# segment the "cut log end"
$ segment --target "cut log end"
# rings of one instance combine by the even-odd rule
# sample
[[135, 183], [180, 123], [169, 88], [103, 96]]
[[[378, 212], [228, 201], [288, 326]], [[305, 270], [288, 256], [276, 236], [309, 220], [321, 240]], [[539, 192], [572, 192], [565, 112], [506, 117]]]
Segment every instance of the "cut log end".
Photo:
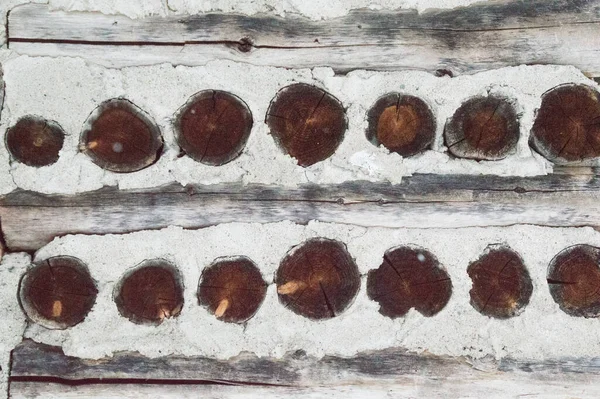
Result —
[[140, 109], [132, 103], [124, 99], [112, 99], [101, 104], [90, 116], [86, 122], [81, 137], [80, 150], [91, 158], [94, 163], [103, 168], [115, 172], [134, 172], [142, 169], [154, 163], [159, 157], [163, 144], [163, 140], [158, 126]]
[[278, 287], [279, 299], [283, 305], [298, 314], [311, 319], [325, 319], [334, 317], [342, 313], [352, 302], [360, 287], [360, 275], [356, 264], [342, 242], [321, 238], [313, 238], [291, 249], [281, 263], [276, 276], [276, 283]]
[[369, 298], [379, 303], [380, 307], [380, 313], [391, 318], [403, 317], [412, 307], [425, 316], [430, 317], [441, 311], [449, 301], [452, 291], [452, 283], [449, 275], [440, 266], [436, 258], [427, 250], [420, 248], [403, 246], [387, 251], [379, 268], [369, 272], [367, 282], [367, 293]]
[[345, 111], [339, 100], [323, 90], [309, 84], [295, 84], [281, 89], [271, 103], [267, 112], [266, 122], [274, 139], [284, 152], [295, 158], [300, 166], [307, 167], [331, 157], [342, 141], [347, 127]]
[[552, 297], [562, 310], [571, 316], [588, 317], [600, 317], [600, 248], [582, 244], [567, 248], [556, 255], [549, 265], [547, 279]]
[[7, 148], [13, 158], [18, 161], [28, 166], [39, 167], [51, 165], [58, 161], [59, 157], [59, 153], [63, 146], [65, 134], [61, 127], [56, 123], [37, 116], [29, 115], [19, 119], [15, 125], [9, 128], [6, 134], [6, 142]]
[[554, 163], [563, 164], [584, 162], [600, 157], [600, 93], [591, 87], [584, 85], [573, 85], [569, 84], [556, 87], [545, 93], [542, 97], [542, 103], [536, 115], [530, 138], [530, 144], [535, 150]]
[[368, 112], [368, 126], [366, 134], [369, 141], [377, 146], [382, 145], [390, 151], [395, 152], [404, 157], [408, 157], [421, 153], [431, 146], [435, 137], [435, 118], [428, 105], [422, 100], [416, 97], [397, 93], [390, 93], [378, 99]]
[[198, 290], [198, 300], [200, 305], [204, 306], [220, 320], [231, 323], [244, 323], [255, 315], [265, 298], [267, 286], [257, 266], [249, 259], [244, 257], [217, 259], [203, 271]]
[[467, 271], [472, 281], [472, 287], [470, 291], [471, 305], [478, 311], [484, 315], [491, 317], [503, 319], [518, 315], [529, 302], [533, 289], [531, 278], [522, 260], [518, 254], [506, 246], [496, 245], [488, 247], [482, 256], [476, 261], [470, 264]]
[[237, 158], [243, 151], [251, 131], [253, 122], [252, 115], [248, 107], [239, 97], [223, 91], [207, 90], [196, 94], [179, 110], [175, 118], [175, 133], [178, 144], [185, 153], [196, 161], [204, 164], [216, 166], [223, 165]]
[[37, 264], [25, 274], [22, 280], [19, 294], [21, 303], [25, 312], [29, 319], [48, 328], [55, 329], [63, 329], [71, 327], [83, 321], [95, 303], [98, 291], [94, 282], [89, 273], [86, 265], [78, 259], [66, 256], [60, 256], [47, 259]]
[[178, 317], [183, 305], [183, 288], [179, 274], [174, 266], [162, 259], [147, 260], [124, 276], [115, 291], [115, 301], [121, 315], [138, 324], [153, 324], [157, 325], [163, 322], [165, 318]]
[[446, 145], [451, 154], [457, 157], [479, 160], [501, 160], [514, 152], [520, 135], [518, 116], [512, 103], [508, 99], [494, 96], [478, 97], [470, 99], [461, 105], [446, 124], [444, 133]]

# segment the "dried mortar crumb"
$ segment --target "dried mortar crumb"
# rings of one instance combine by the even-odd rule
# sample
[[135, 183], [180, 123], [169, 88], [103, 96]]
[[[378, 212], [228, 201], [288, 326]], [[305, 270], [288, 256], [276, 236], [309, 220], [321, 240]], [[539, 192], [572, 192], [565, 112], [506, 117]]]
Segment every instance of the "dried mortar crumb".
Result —
[[[542, 93], [559, 84], [571, 82], [598, 86], [575, 68], [566, 66], [519, 66], [451, 78], [416, 71], [384, 72], [358, 71], [337, 77], [330, 68], [288, 70], [283, 68], [259, 67], [227, 61], [215, 61], [199, 67], [174, 66], [165, 64], [116, 70], [86, 64], [82, 59], [12, 56], [3, 63], [6, 95], [0, 128], [3, 132], [25, 114], [35, 114], [58, 122], [66, 132], [65, 143], [58, 162], [48, 167], [34, 168], [15, 162], [9, 164], [5, 144], [0, 142], [0, 182], [5, 181], [0, 192], [7, 193], [16, 187], [48, 193], [74, 193], [98, 189], [107, 185], [129, 188], [155, 187], [172, 182], [206, 184], [239, 182], [292, 186], [304, 183], [337, 184], [349, 180], [362, 180], [400, 183], [402, 178], [414, 173], [463, 174], [491, 174], [509, 176], [543, 175], [552, 170], [551, 164], [528, 147], [528, 139], [536, 108], [540, 106]], [[296, 82], [315, 84], [338, 98], [347, 109], [349, 125], [345, 138], [333, 156], [307, 168], [300, 167], [277, 147], [263, 119], [271, 100], [281, 88]], [[121, 174], [103, 170], [78, 150], [77, 145], [85, 119], [102, 102], [113, 97], [125, 97], [147, 112], [160, 127], [165, 140], [165, 151], [156, 164], [137, 172]], [[180, 157], [174, 136], [172, 120], [176, 112], [193, 94], [206, 89], [225, 90], [237, 95], [248, 104], [255, 122], [247, 144], [241, 155], [230, 163], [217, 167], [201, 164], [186, 156]], [[452, 158], [445, 152], [442, 135], [445, 121], [467, 98], [492, 93], [515, 99], [521, 116], [520, 137], [515, 153], [500, 161], [477, 161]], [[381, 95], [393, 91], [419, 96], [429, 104], [437, 120], [436, 137], [432, 149], [420, 155], [406, 159], [368, 142], [365, 133], [367, 126], [367, 111]]]
[[[88, 264], [92, 275], [98, 282], [99, 293], [97, 303], [84, 322], [66, 331], [51, 331], [36, 325], [28, 326], [25, 336], [47, 344], [63, 346], [66, 354], [86, 358], [100, 358], [124, 350], [138, 351], [147, 356], [156, 357], [172, 354], [195, 355], [228, 358], [244, 351], [254, 352], [259, 356], [283, 356], [286, 352], [303, 349], [310, 355], [321, 356], [325, 354], [351, 356], [361, 351], [400, 347], [417, 352], [425, 351], [439, 355], [501, 358], [507, 356], [517, 359], [550, 359], [562, 357], [600, 357], [600, 331], [597, 327], [597, 320], [572, 317], [563, 312], [551, 297], [546, 280], [547, 267], [552, 258], [565, 247], [580, 243], [600, 246], [600, 234], [591, 228], [556, 228], [527, 226], [448, 229], [402, 229], [368, 228], [347, 225], [312, 222], [306, 226], [285, 222], [270, 224], [224, 224], [195, 231], [172, 227], [157, 231], [146, 231], [122, 235], [93, 236], [77, 235], [58, 238], [40, 250], [35, 257], [37, 261], [57, 254], [76, 256]], [[361, 288], [354, 302], [340, 316], [324, 321], [311, 321], [286, 309], [279, 303], [273, 280], [280, 261], [291, 247], [317, 235], [345, 242], [351, 255], [355, 257], [362, 277]], [[366, 273], [380, 265], [386, 249], [407, 244], [419, 246], [431, 251], [452, 278], [453, 293], [446, 307], [433, 317], [426, 318], [413, 309], [404, 317], [393, 320], [378, 313], [379, 305], [368, 298], [366, 291]], [[159, 257], [169, 260], [179, 268], [184, 280], [184, 307], [179, 317], [167, 320], [158, 327], [137, 325], [120, 316], [112, 297], [114, 287], [125, 272], [146, 259]], [[470, 304], [471, 281], [467, 273], [468, 264], [479, 258], [488, 244], [504, 243], [521, 255], [533, 281], [533, 293], [530, 302], [519, 316], [506, 320], [493, 319], [479, 313]], [[196, 289], [202, 270], [219, 256], [245, 255], [255, 262], [269, 285], [265, 301], [256, 314], [245, 326], [221, 322], [197, 302]]]

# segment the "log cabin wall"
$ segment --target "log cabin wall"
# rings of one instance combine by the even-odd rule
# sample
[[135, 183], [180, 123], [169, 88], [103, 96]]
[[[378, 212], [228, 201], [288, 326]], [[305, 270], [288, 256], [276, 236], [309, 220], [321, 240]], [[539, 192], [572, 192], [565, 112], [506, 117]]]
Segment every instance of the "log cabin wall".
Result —
[[[162, 15], [133, 18], [84, 10], [61, 10], [47, 4], [0, 5], [7, 21], [0, 57], [3, 71], [0, 222], [3, 248], [1, 299], [7, 316], [2, 328], [2, 378], [11, 397], [93, 396], [162, 397], [313, 397], [382, 397], [391, 393], [404, 397], [491, 396], [598, 397], [598, 346], [594, 324], [598, 314], [598, 139], [600, 55], [600, 2], [503, 1], [432, 10], [354, 9], [331, 18], [235, 12], [179, 13], [167, 9]], [[189, 133], [195, 124], [212, 125], [225, 140], [214, 141], [211, 130]], [[272, 342], [256, 338], [258, 324], [274, 332]], [[309, 122], [315, 131], [328, 131], [326, 138], [305, 133]], [[313, 264], [324, 266], [308, 275], [296, 272]], [[185, 249], [221, 237], [222, 243]], [[173, 173], [181, 165], [201, 173]], [[182, 325], [197, 334], [183, 339]], [[122, 326], [109, 334], [111, 318]]]

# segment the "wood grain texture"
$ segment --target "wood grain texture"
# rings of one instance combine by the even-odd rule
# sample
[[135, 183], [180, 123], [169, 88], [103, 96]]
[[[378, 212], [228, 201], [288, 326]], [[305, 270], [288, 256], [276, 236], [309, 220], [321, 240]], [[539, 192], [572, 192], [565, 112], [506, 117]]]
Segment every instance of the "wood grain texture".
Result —
[[286, 220], [304, 224], [312, 220], [368, 226], [423, 228], [436, 227], [505, 226], [519, 223], [552, 226], [600, 226], [600, 178], [589, 168], [564, 169], [565, 174], [521, 178], [517, 177], [447, 175], [417, 175], [405, 179], [398, 185], [362, 182], [349, 182], [337, 185], [304, 185], [296, 188], [237, 184], [202, 186], [171, 185], [153, 189], [126, 191], [108, 187], [97, 191], [72, 195], [47, 195], [25, 191], [15, 191], [0, 198], [0, 221], [7, 247], [11, 251], [35, 251], [57, 236], [76, 233], [93, 234], [124, 233], [147, 229], [157, 229], [175, 225], [193, 229], [229, 222], [252, 222], [265, 223]]
[[571, 64], [594, 76], [600, 75], [600, 36], [596, 34], [600, 28], [600, 0], [580, 1], [527, 1], [503, 0], [447, 10], [429, 10], [420, 14], [413, 10], [382, 11], [356, 10], [343, 17], [319, 21], [313, 21], [290, 15], [284, 18], [263, 15], [205, 14], [190, 16], [174, 15], [133, 20], [126, 17], [91, 13], [50, 11], [46, 5], [31, 4], [15, 7], [9, 14], [8, 44], [11, 49], [24, 54], [57, 56], [62, 55], [82, 56], [94, 62], [113, 67], [162, 63], [201, 65], [212, 60], [224, 59], [263, 65], [286, 67], [304, 67], [329, 66], [341, 72], [359, 68], [378, 69], [418, 69], [430, 71], [446, 68], [458, 74], [521, 64]]
[[120, 397], [164, 397], [196, 397], [248, 397], [283, 398], [291, 395], [303, 397], [334, 397], [344, 393], [352, 398], [379, 397], [418, 397], [447, 398], [449, 389], [455, 397], [511, 397], [535, 393], [540, 396], [592, 398], [600, 394], [600, 388], [595, 384], [600, 374], [600, 359], [565, 359], [536, 362], [524, 362], [505, 358], [497, 361], [487, 358], [478, 360], [409, 353], [399, 348], [359, 354], [351, 358], [328, 356], [319, 359], [307, 356], [300, 351], [286, 355], [283, 359], [259, 358], [247, 353], [225, 361], [199, 357], [168, 357], [149, 359], [134, 353], [120, 353], [111, 358], [94, 361], [65, 356], [60, 349], [26, 340], [12, 352], [11, 397], [36, 397], [53, 394], [57, 397], [75, 397], [79, 395], [115, 394]]

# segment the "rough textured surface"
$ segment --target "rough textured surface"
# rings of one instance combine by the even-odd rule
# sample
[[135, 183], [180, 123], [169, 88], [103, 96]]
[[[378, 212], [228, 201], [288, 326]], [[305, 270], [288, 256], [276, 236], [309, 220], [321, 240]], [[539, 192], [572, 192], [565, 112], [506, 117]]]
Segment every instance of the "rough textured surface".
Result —
[[[433, 76], [427, 73], [410, 71], [389, 73], [358, 71], [339, 77], [327, 68], [288, 70], [276, 68], [257, 67], [229, 62], [215, 62], [203, 67], [190, 67], [162, 65], [114, 70], [88, 65], [80, 59], [56, 58], [33, 58], [23, 56], [9, 59], [3, 64], [7, 91], [0, 129], [4, 129], [25, 113], [33, 113], [56, 120], [66, 131], [65, 143], [58, 162], [46, 168], [33, 168], [18, 164], [8, 165], [6, 148], [0, 143], [0, 190], [5, 193], [17, 187], [36, 191], [72, 193], [96, 189], [106, 185], [118, 185], [122, 188], [148, 187], [157, 186], [170, 182], [211, 184], [221, 182], [259, 183], [289, 185], [311, 182], [320, 184], [359, 180], [400, 182], [402, 177], [414, 173], [457, 173], [511, 175], [539, 175], [551, 170], [550, 164], [528, 147], [528, 139], [535, 111], [540, 103], [542, 93], [559, 84], [569, 82], [597, 85], [572, 67], [548, 66], [521, 66], [454, 78]], [[299, 167], [294, 160], [282, 152], [268, 133], [268, 127], [261, 121], [272, 99], [281, 88], [294, 82], [314, 83], [336, 96], [347, 109], [349, 127], [343, 141], [333, 156], [308, 168]], [[119, 96], [126, 97], [148, 113], [158, 124], [165, 140], [165, 148], [157, 163], [141, 171], [124, 175], [103, 170], [77, 151], [79, 134], [88, 115], [101, 101]], [[223, 89], [237, 95], [247, 103], [256, 120], [245, 149], [239, 157], [225, 165], [218, 167], [199, 164], [188, 157], [178, 157], [179, 149], [175, 142], [172, 125], [173, 115], [192, 94], [205, 89]], [[488, 93], [495, 93], [515, 99], [520, 117], [520, 138], [515, 153], [500, 161], [481, 162], [450, 158], [445, 151], [442, 136], [443, 125], [465, 99]], [[382, 148], [374, 148], [365, 137], [367, 111], [380, 96], [391, 91], [411, 94], [426, 100], [438, 120], [435, 139], [431, 150], [420, 155], [405, 159]]]
[[600, 92], [584, 85], [562, 85], [551, 90], [543, 95], [541, 105], [536, 117], [532, 130], [530, 142], [533, 147], [544, 156], [556, 163], [580, 163], [600, 156]]
[[[350, 356], [364, 350], [399, 347], [418, 352], [426, 351], [440, 355], [481, 357], [489, 355], [499, 358], [509, 356], [518, 359], [544, 359], [560, 357], [566, 353], [574, 357], [600, 357], [600, 334], [596, 320], [569, 316], [552, 299], [546, 279], [548, 265], [554, 256], [566, 247], [579, 243], [600, 246], [600, 234], [589, 228], [549, 228], [526, 226], [499, 228], [435, 229], [398, 229], [366, 228], [313, 222], [305, 226], [283, 222], [272, 224], [225, 224], [196, 231], [173, 228], [122, 235], [94, 236], [68, 236], [57, 239], [36, 253], [36, 261], [59, 253], [78, 257], [88, 264], [99, 287], [98, 299], [87, 320], [66, 331], [50, 331], [33, 324], [27, 328], [26, 336], [45, 343], [63, 346], [66, 354], [83, 357], [99, 358], [123, 350], [132, 350], [153, 357], [171, 354], [201, 355], [228, 358], [246, 350], [261, 356], [281, 356], [286, 352], [302, 349], [314, 356], [326, 354]], [[362, 286], [355, 300], [342, 315], [328, 320], [316, 321], [297, 315], [279, 303], [275, 286], [271, 283], [279, 263], [289, 249], [308, 238], [317, 236], [332, 238], [345, 242], [362, 275]], [[378, 304], [368, 298], [366, 291], [366, 272], [378, 267], [386, 250], [404, 244], [417, 245], [430, 251], [447, 271], [453, 283], [453, 293], [447, 305], [434, 317], [425, 317], [413, 309], [404, 317], [393, 320], [380, 314]], [[185, 304], [179, 317], [166, 320], [158, 327], [137, 325], [120, 316], [112, 297], [114, 286], [123, 273], [147, 258], [167, 258], [180, 269], [183, 278]], [[470, 304], [471, 281], [467, 273], [467, 266], [478, 258], [490, 243], [504, 243], [520, 254], [531, 275], [533, 292], [530, 302], [521, 315], [506, 320], [492, 319], [477, 312]], [[265, 301], [253, 318], [243, 325], [221, 322], [197, 303], [196, 289], [202, 270], [218, 257], [244, 255], [255, 261], [269, 285]]]
[[26, 325], [26, 318], [18, 302], [18, 296], [19, 282], [22, 275], [30, 264], [30, 257], [25, 254], [5, 254], [2, 258], [0, 265], [0, 301], [2, 308], [3, 319], [0, 325], [0, 396], [8, 391], [8, 384], [10, 353], [15, 346], [21, 342], [23, 333]]
[[380, 313], [391, 318], [403, 317], [412, 307], [423, 315], [430, 317], [435, 315], [445, 307], [451, 297], [452, 289], [452, 283], [450, 277], [431, 253], [425, 249], [403, 246], [387, 251], [383, 256], [383, 261], [379, 268], [369, 272], [367, 280], [367, 293], [370, 298], [380, 304]]

